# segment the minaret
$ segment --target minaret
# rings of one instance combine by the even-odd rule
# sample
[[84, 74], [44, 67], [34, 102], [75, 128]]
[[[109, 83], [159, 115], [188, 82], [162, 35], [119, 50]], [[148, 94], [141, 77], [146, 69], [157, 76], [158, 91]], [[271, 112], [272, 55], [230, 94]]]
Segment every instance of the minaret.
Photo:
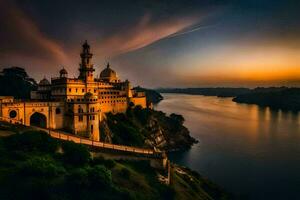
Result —
[[80, 72], [79, 79], [85, 80], [87, 82], [94, 81], [93, 73], [95, 70], [93, 67], [93, 63], [92, 65], [91, 60], [93, 55], [94, 54], [90, 53], [90, 47], [86, 40], [85, 42], [82, 46], [82, 53], [80, 54], [81, 58], [81, 61], [79, 70]]

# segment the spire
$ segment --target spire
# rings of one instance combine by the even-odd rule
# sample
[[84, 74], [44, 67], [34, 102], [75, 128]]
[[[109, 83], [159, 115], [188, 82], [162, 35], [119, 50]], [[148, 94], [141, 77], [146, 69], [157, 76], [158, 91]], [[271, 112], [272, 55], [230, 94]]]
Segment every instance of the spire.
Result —
[[110, 66], [109, 61], [107, 64], [107, 68], [111, 67]]
[[90, 53], [90, 46], [87, 41], [86, 39], [84, 43], [82, 46], [82, 51], [80, 55], [81, 59], [80, 67], [79, 69], [80, 73], [79, 78], [87, 80], [86, 79], [88, 78], [92, 80], [93, 80], [93, 72], [94, 70], [93, 65], [91, 61], [93, 55], [94, 54]]

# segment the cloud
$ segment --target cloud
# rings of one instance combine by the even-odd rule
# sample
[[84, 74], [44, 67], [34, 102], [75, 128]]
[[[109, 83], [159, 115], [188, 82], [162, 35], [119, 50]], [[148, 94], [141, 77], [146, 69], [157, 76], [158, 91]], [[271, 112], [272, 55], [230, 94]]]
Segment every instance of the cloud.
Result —
[[64, 51], [62, 47], [53, 40], [46, 36], [39, 28], [34, 22], [31, 18], [30, 18], [14, 3], [12, 1], [0, 0], [0, 24], [1, 28], [0, 37], [1, 46], [0, 57], [2, 60], [1, 64], [5, 63], [13, 65], [20, 61], [15, 61], [16, 57], [24, 59], [24, 63], [30, 63], [30, 60], [44, 60], [44, 64], [68, 62], [68, 58]]
[[125, 30], [119, 30], [119, 32], [105, 38], [98, 43], [100, 44], [96, 46], [96, 50], [99, 54], [104, 55], [108, 57], [112, 57], [121, 54], [127, 53], [147, 46], [151, 44], [164, 38], [168, 37], [181, 31], [200, 22], [200, 15], [194, 15], [182, 17], [177, 17], [165, 20], [160, 21], [152, 22], [151, 14], [145, 14], [139, 21], [138, 23], [131, 27]]

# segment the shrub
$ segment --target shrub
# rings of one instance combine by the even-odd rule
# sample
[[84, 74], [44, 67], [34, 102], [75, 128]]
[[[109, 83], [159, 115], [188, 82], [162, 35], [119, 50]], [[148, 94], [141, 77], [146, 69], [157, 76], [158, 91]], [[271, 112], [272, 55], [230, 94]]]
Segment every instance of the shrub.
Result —
[[88, 169], [88, 173], [91, 186], [100, 187], [111, 187], [112, 185], [112, 176], [111, 171], [107, 169], [107, 168], [102, 165], [98, 165], [96, 166]]
[[65, 173], [65, 169], [57, 163], [50, 157], [46, 156], [45, 157], [35, 156], [36, 157], [32, 157], [20, 165], [18, 167], [18, 172], [24, 176], [29, 176], [38, 177], [36, 176], [43, 177], [51, 177], [58, 176]]
[[122, 168], [120, 171], [120, 176], [124, 178], [125, 179], [129, 179], [131, 174], [131, 172], [126, 168]]
[[161, 197], [161, 199], [170, 200], [175, 199], [175, 191], [173, 187], [165, 185], [162, 184], [159, 188], [158, 187]]
[[70, 171], [71, 172], [67, 175], [66, 180], [68, 184], [71, 188], [74, 187], [76, 189], [80, 189], [89, 187], [89, 179], [87, 170], [84, 168], [77, 168], [77, 169]]
[[40, 151], [49, 153], [53, 153], [57, 150], [58, 146], [58, 142], [54, 139], [49, 136], [46, 132], [42, 131], [28, 131], [21, 134], [16, 134], [3, 139], [6, 147], [10, 150], [32, 151]]
[[110, 159], [106, 159], [102, 156], [98, 156], [98, 157], [93, 158], [92, 164], [95, 165], [104, 165], [106, 167], [111, 169], [112, 168], [116, 165], [116, 162], [114, 160]]
[[177, 115], [179, 114], [172, 113], [171, 115], [170, 113], [170, 118], [175, 121], [182, 125], [184, 121], [184, 119], [182, 115]]
[[87, 148], [84, 146], [80, 144], [77, 144], [73, 142], [67, 141], [69, 142], [64, 142], [62, 143], [62, 147], [64, 154], [63, 153], [63, 158], [66, 163], [75, 165], [80, 166], [87, 164], [90, 160], [90, 154]]

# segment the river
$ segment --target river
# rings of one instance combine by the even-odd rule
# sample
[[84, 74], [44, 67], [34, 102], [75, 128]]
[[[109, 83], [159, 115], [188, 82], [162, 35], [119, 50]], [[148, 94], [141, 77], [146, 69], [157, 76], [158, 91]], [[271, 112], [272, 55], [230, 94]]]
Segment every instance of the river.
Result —
[[231, 98], [222, 98], [197, 95], [173, 94], [162, 94], [164, 99], [154, 108], [169, 113], [175, 113], [183, 115], [185, 119], [185, 125], [190, 131], [192, 136], [200, 142], [187, 151], [170, 154], [170, 158], [173, 162], [187, 166], [216, 183], [232, 194], [238, 199], [263, 200], [269, 199], [276, 200], [300, 199], [300, 113], [296, 113], [270, 110], [269, 108], [263, 108], [256, 105], [239, 104], [231, 101]]

